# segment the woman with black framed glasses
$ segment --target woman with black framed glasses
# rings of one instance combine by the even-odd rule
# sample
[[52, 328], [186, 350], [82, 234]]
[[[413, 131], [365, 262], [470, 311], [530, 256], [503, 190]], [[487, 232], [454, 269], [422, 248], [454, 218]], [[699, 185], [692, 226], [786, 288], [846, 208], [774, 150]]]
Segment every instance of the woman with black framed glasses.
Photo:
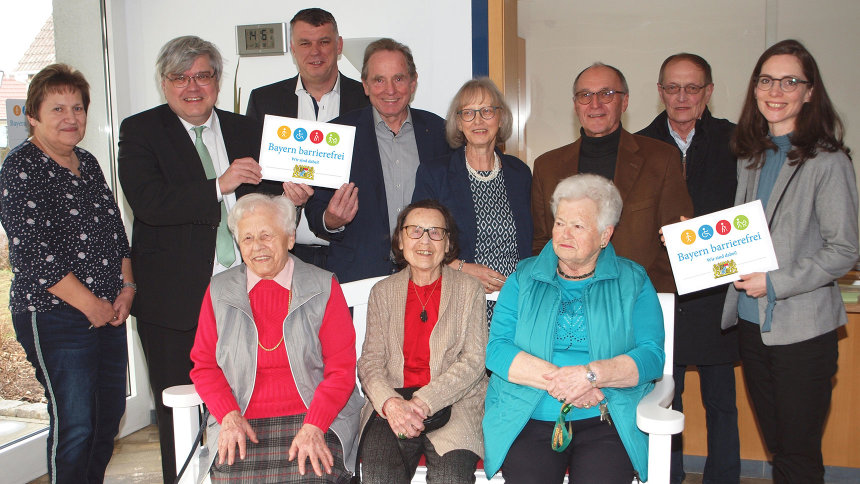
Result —
[[487, 381], [484, 364], [487, 335], [484, 292], [476, 279], [448, 267], [458, 254], [456, 226], [449, 211], [433, 199], [409, 204], [400, 214], [392, 238], [392, 252], [404, 269], [376, 284], [370, 294], [367, 317], [366, 337], [358, 364], [358, 375], [367, 400], [362, 411], [361, 427], [363, 431], [360, 445], [362, 480], [365, 484], [410, 483], [422, 454], [426, 457], [427, 482], [474, 483], [477, 462], [483, 455], [481, 424]]
[[503, 154], [500, 147], [512, 134], [512, 117], [509, 109], [497, 87], [489, 78], [484, 77], [467, 81], [456, 94], [450, 106], [446, 121], [446, 138], [455, 152], [419, 166], [413, 200], [436, 199], [451, 211], [461, 231], [459, 259], [452, 260], [451, 267], [479, 278], [487, 294], [499, 290], [509, 274], [513, 272], [518, 261], [530, 256], [533, 229], [530, 206], [531, 172], [525, 163], [513, 156]]
[[832, 378], [837, 370], [837, 328], [848, 322], [836, 280], [852, 268], [858, 258], [858, 197], [855, 176], [848, 149], [842, 142], [843, 127], [825, 89], [817, 64], [808, 50], [796, 40], [784, 40], [767, 49], [759, 59], [752, 73], [732, 146], [738, 158], [738, 185], [735, 200], [736, 205], [759, 199], [764, 208], [780, 269], [763, 273], [745, 274], [729, 288], [723, 314], [722, 328], [738, 325], [741, 357], [747, 387], [764, 440], [773, 458], [773, 482], [823, 483], [824, 472], [820, 441], [831, 400]]

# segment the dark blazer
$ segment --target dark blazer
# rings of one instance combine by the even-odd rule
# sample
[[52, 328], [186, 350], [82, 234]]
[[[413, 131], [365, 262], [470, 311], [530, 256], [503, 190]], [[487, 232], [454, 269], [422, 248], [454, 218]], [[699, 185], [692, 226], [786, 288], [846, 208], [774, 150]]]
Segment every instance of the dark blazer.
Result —
[[[667, 251], [660, 241], [659, 230], [663, 225], [678, 222], [681, 215], [692, 217], [693, 207], [685, 186], [676, 148], [656, 140], [632, 134], [621, 129], [614, 180], [624, 202], [622, 213], [612, 239], [617, 254], [643, 265], [658, 292], [675, 292], [675, 286]], [[577, 173], [581, 141], [581, 137], [575, 142], [548, 152], [535, 159], [532, 184], [532, 212], [535, 230], [532, 252], [537, 255], [551, 238], [554, 220], [550, 206], [551, 197], [559, 181]]]
[[[735, 125], [727, 120], [713, 117], [706, 107], [701, 117], [695, 124], [695, 133], [691, 144], [687, 151], [686, 185], [693, 204], [695, 217], [734, 206], [734, 195], [737, 183], [737, 161], [729, 145]], [[726, 295], [725, 286], [719, 286], [677, 297], [679, 302], [676, 307], [674, 359], [677, 364], [692, 365], [709, 365], [730, 363], [738, 360], [737, 330], [721, 331], [720, 318]], [[668, 129], [667, 114], [664, 110], [652, 123], [636, 134], [660, 140], [677, 147]], [[679, 149], [676, 153], [680, 160], [681, 154]]]
[[[220, 220], [220, 206], [217, 200], [215, 180], [207, 179], [193, 143], [176, 114], [165, 104], [125, 119], [120, 126], [118, 161], [119, 177], [125, 196], [134, 213], [131, 259], [138, 289], [131, 312], [138, 318], [150, 323], [178, 330], [190, 330], [196, 327], [203, 296], [212, 275], [215, 250], [216, 230]], [[261, 136], [260, 126], [246, 117], [216, 109], [229, 160], [245, 157], [258, 159]], [[242, 185], [235, 194], [240, 196], [251, 191], [252, 187]]]
[[[245, 115], [262, 125], [265, 114], [296, 118], [298, 107], [298, 98], [295, 93], [298, 76], [251, 90]], [[340, 79], [340, 101], [339, 114], [343, 115], [353, 110], [367, 106], [369, 102], [361, 83], [339, 73]]]
[[[412, 200], [435, 199], [450, 210], [459, 230], [459, 258], [469, 263], [474, 263], [477, 234], [477, 223], [463, 146], [449, 156], [440, 157], [420, 165], [416, 174], [416, 185]], [[506, 194], [513, 216], [516, 232], [517, 248], [520, 260], [530, 256], [533, 231], [530, 203], [531, 172], [527, 165], [515, 157], [498, 152], [505, 184]]]
[[[350, 181], [355, 183], [358, 188], [358, 211], [354, 219], [340, 232], [328, 233], [323, 226], [323, 214], [333, 194], [334, 190], [318, 188], [305, 207], [305, 213], [310, 227], [317, 235], [330, 240], [327, 269], [335, 273], [341, 283], [378, 276], [391, 274], [397, 270], [390, 256], [392, 231], [389, 226], [387, 202], [382, 169], [375, 129], [372, 105], [336, 118], [333, 123], [355, 126], [356, 130]], [[444, 120], [435, 114], [422, 110], [411, 108], [411, 112], [420, 163], [448, 154], [450, 150], [445, 138]]]

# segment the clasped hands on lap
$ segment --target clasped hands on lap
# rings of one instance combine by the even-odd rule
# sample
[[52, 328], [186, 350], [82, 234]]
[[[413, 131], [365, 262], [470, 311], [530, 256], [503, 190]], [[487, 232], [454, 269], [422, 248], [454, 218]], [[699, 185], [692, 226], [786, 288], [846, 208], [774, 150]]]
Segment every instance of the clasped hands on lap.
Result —
[[400, 438], [414, 438], [419, 436], [424, 429], [423, 422], [430, 413], [430, 409], [428, 405], [416, 396], [409, 400], [398, 397], [392, 397], [385, 401], [382, 407], [383, 412], [393, 433]]
[[604, 398], [603, 392], [599, 388], [595, 388], [587, 381], [585, 365], [577, 365], [558, 368], [541, 376], [546, 380], [546, 389], [549, 394], [560, 402], [569, 404], [578, 408], [587, 408], [597, 406]]
[[[324, 472], [331, 475], [334, 459], [325, 441], [324, 433], [321, 429], [311, 424], [305, 423], [293, 439], [287, 455], [289, 462], [298, 458], [299, 475], [305, 475], [307, 471], [305, 460], [309, 460], [314, 472], [317, 476], [322, 476]], [[221, 430], [218, 437], [218, 464], [221, 465], [226, 461], [230, 466], [239, 459], [245, 460], [247, 449], [246, 439], [254, 443], [259, 443], [256, 434], [249, 423], [238, 411], [234, 410], [225, 415], [221, 423]]]

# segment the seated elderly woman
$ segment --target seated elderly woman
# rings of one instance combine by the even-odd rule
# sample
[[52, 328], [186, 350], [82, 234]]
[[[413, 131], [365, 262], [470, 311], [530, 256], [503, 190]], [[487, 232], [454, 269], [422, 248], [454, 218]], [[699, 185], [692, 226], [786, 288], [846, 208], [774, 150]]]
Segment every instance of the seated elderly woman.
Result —
[[473, 483], [477, 462], [483, 454], [481, 423], [486, 385], [484, 359], [487, 336], [484, 292], [479, 280], [447, 266], [457, 256], [456, 227], [448, 210], [433, 199], [410, 204], [399, 214], [392, 238], [392, 249], [397, 260], [407, 267], [373, 286], [369, 300], [366, 335], [357, 371], [368, 400], [362, 410], [363, 435], [361, 442], [362, 477], [365, 484], [410, 483], [422, 453], [428, 469], [427, 482]]
[[213, 481], [293, 482], [296, 475], [305, 476], [307, 459], [318, 479], [311, 482], [344, 482], [355, 463], [359, 412], [363, 401], [355, 385], [355, 331], [342, 291], [332, 274], [296, 259], [287, 252], [295, 242], [295, 206], [285, 197], [254, 194], [240, 198], [229, 213], [228, 225], [239, 246], [244, 263], [213, 277], [203, 300], [196, 339], [191, 354], [194, 365], [190, 377], [217, 424], [210, 419], [208, 445], [217, 447], [218, 458], [211, 470]]
[[483, 426], [486, 445], [484, 466], [489, 476], [501, 469], [506, 481], [521, 483], [561, 483], [568, 467], [572, 483], [629, 484], [636, 474], [643, 481], [647, 479], [647, 436], [635, 426], [636, 405], [653, 386], [653, 380], [661, 376], [664, 362], [662, 314], [656, 292], [642, 266], [616, 255], [610, 240], [623, 204], [617, 188], [604, 177], [589, 174], [571, 176], [559, 183], [550, 202], [554, 215], [553, 238], [538, 255], [521, 262], [501, 290], [491, 326], [487, 354], [487, 366], [492, 372], [487, 394]]

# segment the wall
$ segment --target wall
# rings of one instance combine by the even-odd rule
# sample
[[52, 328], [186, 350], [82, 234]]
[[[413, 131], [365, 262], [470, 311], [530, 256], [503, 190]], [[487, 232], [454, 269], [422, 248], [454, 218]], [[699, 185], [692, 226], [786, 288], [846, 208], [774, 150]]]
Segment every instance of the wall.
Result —
[[828, 90], [846, 126], [848, 145], [860, 150], [860, 133], [851, 130], [860, 120], [860, 95], [854, 87], [860, 56], [860, 35], [853, 25], [860, 16], [860, 3], [853, 0], [835, 0], [811, 3], [800, 0], [724, 0], [717, 2], [702, 0], [652, 0], [648, 2], [620, 0], [601, 6], [581, 1], [519, 0], [519, 35], [526, 40], [526, 66], [529, 117], [526, 124], [527, 156], [529, 164], [542, 153], [572, 141], [579, 136], [579, 124], [575, 120], [572, 103], [572, 82], [577, 73], [597, 60], [616, 66], [624, 73], [630, 86], [630, 103], [622, 122], [627, 130], [636, 131], [646, 126], [662, 109], [656, 87], [659, 66], [668, 55], [682, 51], [697, 53], [707, 59], [713, 68], [715, 87], [710, 106], [714, 115], [736, 121], [744, 95], [747, 80], [759, 55], [772, 43], [789, 37], [803, 41], [817, 59]]
[[[445, 115], [450, 99], [463, 82], [471, 77], [471, 9], [469, 1], [445, 0], [430, 2], [405, 2], [385, 0], [370, 0], [359, 2], [320, 1], [312, 3], [290, 0], [257, 0], [251, 3], [232, 0], [212, 0], [204, 3], [194, 2], [114, 0], [111, 22], [114, 36], [117, 86], [117, 114], [119, 120], [163, 102], [154, 67], [157, 52], [165, 42], [177, 36], [193, 34], [216, 43], [225, 59], [225, 68], [218, 108], [233, 110], [233, 83], [237, 60], [235, 34], [235, 25], [280, 22], [288, 22], [297, 10], [313, 5], [329, 10], [338, 21], [339, 32], [344, 39], [389, 36], [408, 45], [413, 51], [419, 76], [417, 92], [412, 106]], [[248, 95], [253, 88], [293, 76], [298, 72], [288, 52], [284, 56], [246, 57], [241, 59], [238, 75], [239, 84], [242, 89], [241, 112], [245, 111]], [[338, 66], [345, 75], [358, 79], [361, 60], [354, 67], [342, 56]]]

